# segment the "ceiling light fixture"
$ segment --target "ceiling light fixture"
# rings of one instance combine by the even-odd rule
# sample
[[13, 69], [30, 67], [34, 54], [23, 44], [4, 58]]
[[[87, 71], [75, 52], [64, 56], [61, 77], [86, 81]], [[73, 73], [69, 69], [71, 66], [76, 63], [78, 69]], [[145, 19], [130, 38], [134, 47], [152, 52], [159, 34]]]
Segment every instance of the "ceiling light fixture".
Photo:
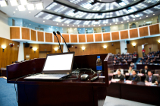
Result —
[[27, 7], [28, 10], [34, 10], [35, 8], [34, 9], [34, 4], [28, 4]]
[[0, 3], [1, 7], [3, 7], [7, 6], [7, 4], [5, 0], [1, 0]]
[[19, 5], [18, 8], [19, 11], [25, 11], [27, 9], [23, 6], [25, 5]]
[[27, 4], [27, 0], [20, 0], [21, 5], [26, 5]]
[[37, 3], [36, 6], [37, 11], [38, 10], [42, 10], [43, 8], [43, 4], [41, 3]]
[[148, 17], [147, 15], [146, 17]]
[[17, 6], [18, 4], [17, 0], [10, 0], [11, 7], [12, 6]]
[[153, 15], [155, 15], [154, 13]]
[[45, 22], [44, 20], [43, 23]]

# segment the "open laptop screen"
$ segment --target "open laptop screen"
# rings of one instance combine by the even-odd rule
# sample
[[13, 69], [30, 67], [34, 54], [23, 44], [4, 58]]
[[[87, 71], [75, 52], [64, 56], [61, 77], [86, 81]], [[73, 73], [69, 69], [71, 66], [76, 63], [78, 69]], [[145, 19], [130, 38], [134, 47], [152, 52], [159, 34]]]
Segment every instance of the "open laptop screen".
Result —
[[72, 71], [72, 67], [74, 55], [74, 53], [63, 53], [59, 54], [51, 54], [47, 55], [47, 57], [44, 65], [43, 72], [46, 73], [70, 73]]

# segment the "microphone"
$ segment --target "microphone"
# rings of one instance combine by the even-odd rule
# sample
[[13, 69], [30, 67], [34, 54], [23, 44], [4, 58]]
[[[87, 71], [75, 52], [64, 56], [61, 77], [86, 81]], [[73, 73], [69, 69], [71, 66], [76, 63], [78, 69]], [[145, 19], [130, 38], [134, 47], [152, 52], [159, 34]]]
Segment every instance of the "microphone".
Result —
[[57, 35], [58, 34], [62, 37], [64, 41], [66, 46], [67, 46], [68, 51], [70, 52], [70, 51], [67, 45], [65, 40], [59, 31], [57, 31]]
[[56, 37], [59, 44], [59, 46], [61, 50], [62, 54], [63, 53], [61, 48], [60, 43], [55, 31], [53, 31], [53, 33]]

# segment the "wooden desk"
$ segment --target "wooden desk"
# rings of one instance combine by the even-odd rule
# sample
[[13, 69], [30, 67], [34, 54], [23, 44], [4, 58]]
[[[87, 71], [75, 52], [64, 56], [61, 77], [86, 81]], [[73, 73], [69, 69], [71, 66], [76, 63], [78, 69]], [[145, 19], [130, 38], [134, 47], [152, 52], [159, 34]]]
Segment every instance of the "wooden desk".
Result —
[[144, 69], [144, 66], [147, 65], [149, 69], [153, 70], [158, 69], [160, 69], [160, 65], [155, 65], [143, 64], [135, 64], [137, 65], [137, 69], [140, 70], [140, 69]]
[[144, 82], [134, 82], [131, 84], [127, 84], [122, 81], [118, 81], [120, 82], [114, 83], [110, 82], [112, 83], [107, 88], [107, 95], [110, 96], [116, 97], [124, 99], [136, 101], [150, 104], [157, 105], [159, 106], [160, 104], [160, 85], [158, 86], [146, 86]]

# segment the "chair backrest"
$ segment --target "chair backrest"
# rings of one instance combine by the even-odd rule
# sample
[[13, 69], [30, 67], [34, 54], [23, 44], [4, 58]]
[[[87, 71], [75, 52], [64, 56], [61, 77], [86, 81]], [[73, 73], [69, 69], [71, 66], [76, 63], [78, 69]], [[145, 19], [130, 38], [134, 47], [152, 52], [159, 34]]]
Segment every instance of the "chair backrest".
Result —
[[160, 69], [156, 69], [155, 72], [155, 74], [159, 74], [160, 76]]

